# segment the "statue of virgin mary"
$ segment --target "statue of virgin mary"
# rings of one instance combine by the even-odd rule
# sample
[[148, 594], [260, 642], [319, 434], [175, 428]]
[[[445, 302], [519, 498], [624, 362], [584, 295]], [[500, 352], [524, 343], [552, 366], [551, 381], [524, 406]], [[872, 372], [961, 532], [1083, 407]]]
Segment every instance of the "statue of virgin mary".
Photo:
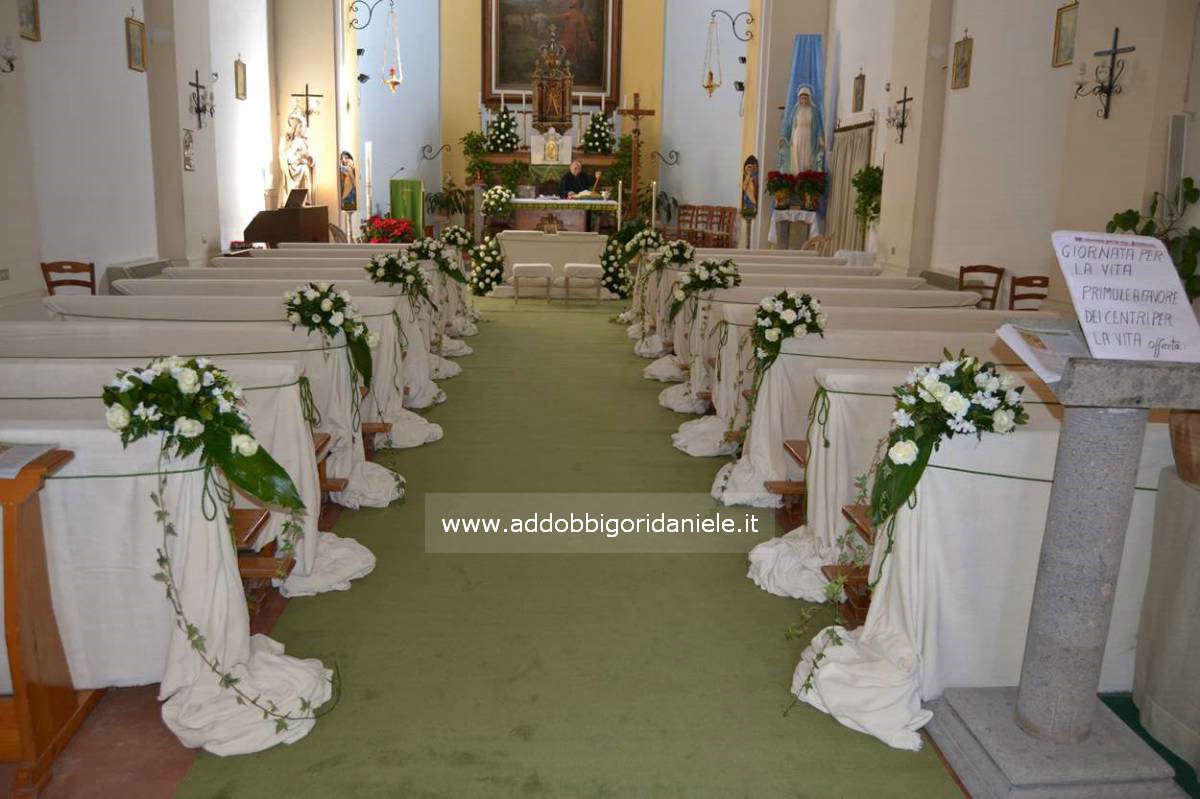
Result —
[[825, 171], [825, 143], [823, 119], [819, 105], [814, 102], [812, 89], [807, 85], [800, 85], [791, 118], [789, 119], [785, 138], [781, 143], [780, 165], [783, 170], [796, 174], [806, 171]]

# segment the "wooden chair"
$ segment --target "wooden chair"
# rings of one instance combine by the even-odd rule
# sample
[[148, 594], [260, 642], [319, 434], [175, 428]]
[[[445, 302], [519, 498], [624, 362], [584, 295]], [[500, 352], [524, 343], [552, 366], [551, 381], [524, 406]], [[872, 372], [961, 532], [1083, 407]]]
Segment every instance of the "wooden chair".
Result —
[[[1010, 282], [1009, 302], [1008, 306], [1009, 310], [1037, 310], [1048, 295], [1049, 276], [1032, 275], [1028, 276], [1013, 277]], [[1023, 301], [1035, 301], [1034, 307], [1029, 308], [1017, 308], [1016, 303]]]
[[[1005, 270], [1001, 267], [980, 264], [960, 267], [958, 286], [958, 291], [973, 291], [981, 294], [981, 299], [975, 306], [980, 309], [995, 310], [1000, 287], [1003, 281]], [[979, 276], [984, 279], [969, 281], [968, 276]], [[989, 274], [994, 280], [989, 284], [986, 279]]]
[[[69, 261], [41, 262], [41, 268], [49, 295], [55, 295], [58, 287], [67, 286], [75, 286], [88, 288], [91, 294], [96, 295], [94, 263], [89, 263]], [[57, 277], [61, 275], [82, 275], [87, 274], [87, 280], [74, 277]]]
[[823, 235], [810, 237], [800, 248], [799, 252], [812, 252], [819, 256], [830, 257], [833, 253], [833, 241], [831, 237]]
[[349, 239], [347, 233], [338, 225], [330, 223], [328, 227], [331, 241], [338, 243], [348, 243]]
[[704, 246], [718, 248], [731, 248], [733, 244], [735, 222], [737, 215], [737, 209], [733, 207], [725, 207], [713, 206], [710, 211], [711, 226], [706, 232]]
[[679, 239], [690, 240], [688, 237], [695, 232], [696, 205], [682, 205], [678, 207], [676, 225], [673, 229], [669, 229], [664, 233], [668, 239]]

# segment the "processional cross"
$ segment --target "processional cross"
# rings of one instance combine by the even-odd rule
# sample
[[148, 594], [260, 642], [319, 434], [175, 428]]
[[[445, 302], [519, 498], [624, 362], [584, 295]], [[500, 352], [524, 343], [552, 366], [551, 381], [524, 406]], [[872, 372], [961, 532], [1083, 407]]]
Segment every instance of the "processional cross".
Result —
[[633, 213], [637, 215], [639, 207], [640, 151], [641, 142], [640, 121], [642, 117], [656, 115], [654, 110], [640, 108], [640, 93], [634, 93], [632, 108], [620, 108], [617, 113], [623, 117], [630, 117], [633, 121], [632, 144], [632, 153], [631, 198]]
[[304, 114], [306, 128], [310, 125], [310, 118], [312, 114], [319, 113], [318, 104], [310, 104], [310, 100], [323, 98], [322, 94], [314, 94], [310, 92], [310, 87], [306, 82], [303, 94], [292, 94], [291, 96], [297, 99], [297, 107], [299, 107], [299, 99], [303, 98], [304, 102], [304, 106], [301, 112]]

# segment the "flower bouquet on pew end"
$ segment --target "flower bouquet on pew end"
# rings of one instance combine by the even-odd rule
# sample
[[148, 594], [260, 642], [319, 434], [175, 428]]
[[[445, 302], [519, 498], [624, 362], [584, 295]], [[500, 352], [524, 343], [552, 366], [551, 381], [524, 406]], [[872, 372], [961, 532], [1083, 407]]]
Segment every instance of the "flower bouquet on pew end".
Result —
[[407, 243], [413, 241], [415, 233], [412, 223], [407, 219], [397, 219], [375, 215], [363, 221], [360, 226], [361, 238], [367, 243]]
[[485, 296], [504, 282], [504, 257], [498, 240], [494, 237], [489, 237], [471, 250], [471, 259], [473, 267], [469, 281], [470, 290], [477, 296]]
[[823, 336], [828, 317], [823, 311], [819, 301], [807, 294], [797, 295], [788, 289], [770, 297], [763, 298], [756, 312], [755, 324], [751, 331], [751, 339], [755, 347], [755, 353], [759, 372], [765, 371], [778, 357], [784, 341], [812, 333]]
[[741, 284], [741, 275], [731, 259], [704, 260], [693, 266], [683, 278], [676, 284], [669, 310], [669, 320], [673, 321], [688, 300], [696, 306], [700, 294], [707, 291], [732, 288]]
[[695, 247], [690, 243], [680, 238], [666, 243], [656, 251], [650, 263], [651, 269], [657, 271], [665, 268], [670, 265], [681, 266], [687, 266], [695, 259]]
[[344, 333], [352, 366], [363, 379], [366, 387], [370, 389], [372, 377], [372, 365], [371, 352], [379, 343], [378, 335], [368, 330], [348, 291], [335, 292], [333, 284], [320, 281], [302, 284], [293, 292], [286, 292], [283, 297], [287, 318], [293, 329], [301, 325], [310, 332], [317, 331], [328, 346], [338, 332]]
[[449, 247], [465, 252], [472, 247], [473, 241], [471, 234], [464, 227], [457, 225], [447, 226], [442, 232], [440, 239], [442, 243]]
[[457, 282], [466, 283], [466, 278], [451, 262], [446, 251], [446, 245], [438, 239], [430, 237], [414, 240], [407, 251], [407, 259], [413, 263], [426, 260], [433, 261], [442, 274]]
[[436, 310], [432, 297], [430, 284], [417, 262], [395, 253], [374, 255], [364, 268], [370, 281], [379, 284], [384, 284], [399, 288], [411, 302], [425, 301]]

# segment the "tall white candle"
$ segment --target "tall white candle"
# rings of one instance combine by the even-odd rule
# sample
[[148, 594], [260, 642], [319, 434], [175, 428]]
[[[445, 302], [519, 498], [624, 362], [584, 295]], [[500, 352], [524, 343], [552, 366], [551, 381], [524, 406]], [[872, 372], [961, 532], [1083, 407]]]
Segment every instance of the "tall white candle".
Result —
[[653, 229], [656, 223], [657, 181], [652, 181], [651, 191], [652, 193], [652, 203], [650, 224]]
[[620, 229], [622, 221], [623, 197], [623, 180], [619, 180], [618, 185], [618, 194], [617, 201], [618, 205], [617, 210], [617, 228]]

